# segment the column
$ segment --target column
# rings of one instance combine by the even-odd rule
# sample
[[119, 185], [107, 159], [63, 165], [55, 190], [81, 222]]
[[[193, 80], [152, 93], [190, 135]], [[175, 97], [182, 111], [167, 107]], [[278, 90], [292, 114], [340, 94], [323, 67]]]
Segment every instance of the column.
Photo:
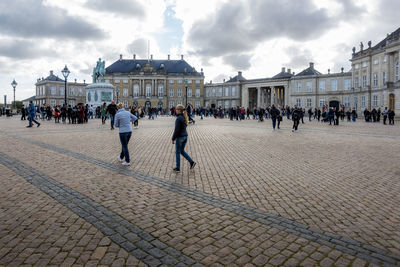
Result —
[[261, 88], [259, 87], [257, 87], [257, 107], [260, 107], [261, 105]]
[[242, 100], [241, 107], [242, 105], [245, 109], [249, 108], [249, 97], [248, 88], [246, 87], [242, 87], [241, 94], [242, 92]]
[[275, 87], [271, 87], [271, 105], [274, 104], [275, 106], [275, 97], [276, 91]]

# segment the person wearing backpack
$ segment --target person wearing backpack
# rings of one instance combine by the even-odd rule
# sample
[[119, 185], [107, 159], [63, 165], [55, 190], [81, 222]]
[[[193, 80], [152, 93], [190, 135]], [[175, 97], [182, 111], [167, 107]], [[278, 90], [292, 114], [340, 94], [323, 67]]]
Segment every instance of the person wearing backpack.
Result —
[[301, 113], [300, 115], [301, 111], [296, 107], [298, 106], [295, 106], [293, 111], [292, 113], [292, 117], [293, 123], [292, 132], [296, 131], [298, 130], [298, 126], [300, 121]]

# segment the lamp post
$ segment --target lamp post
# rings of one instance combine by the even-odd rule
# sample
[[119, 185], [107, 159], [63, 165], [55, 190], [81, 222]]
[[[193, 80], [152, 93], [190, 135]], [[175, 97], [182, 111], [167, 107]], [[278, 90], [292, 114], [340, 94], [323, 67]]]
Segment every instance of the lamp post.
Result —
[[65, 79], [65, 86], [64, 90], [65, 89], [64, 96], [65, 100], [64, 98], [65, 102], [65, 107], [67, 107], [67, 77], [69, 76], [70, 72], [68, 68], [67, 69], [67, 65], [65, 65], [64, 69], [61, 71]]
[[185, 107], [187, 107], [188, 97], [187, 93], [188, 91], [188, 80], [186, 79], [183, 81], [185, 82], [186, 96], [186, 103]]
[[117, 88], [116, 92], [117, 100], [117, 105], [119, 102], [119, 88]]
[[17, 83], [14, 78], [11, 84], [13, 88], [14, 100], [14, 106], [13, 104], [14, 108], [15, 109], [16, 109], [15, 94], [15, 89], [17, 85]]

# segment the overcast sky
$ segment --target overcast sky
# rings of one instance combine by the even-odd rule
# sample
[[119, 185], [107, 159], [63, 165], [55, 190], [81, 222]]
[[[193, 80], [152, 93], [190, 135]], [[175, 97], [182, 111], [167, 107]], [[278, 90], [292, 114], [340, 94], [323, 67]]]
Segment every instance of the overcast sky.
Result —
[[12, 92], [11, 83], [14, 77], [18, 83], [16, 97], [20, 100], [34, 95], [36, 78], [48, 76], [50, 70], [61, 77], [61, 70], [66, 63], [71, 72], [69, 80], [91, 81], [91, 72], [99, 57], [106, 60], [106, 67], [118, 59], [120, 54], [130, 59], [136, 54], [138, 58], [147, 58], [147, 45], [150, 40], [150, 52], [156, 59], [166, 59], [169, 53], [173, 59], [179, 59], [182, 53], [186, 61], [198, 70], [203, 67], [206, 81], [218, 82], [235, 75], [239, 69], [247, 79], [269, 77], [279, 73], [282, 67], [290, 68], [297, 73], [308, 66], [308, 62], [314, 62], [317, 70], [326, 74], [328, 67], [333, 72], [339, 72], [342, 66], [349, 71], [352, 46], [359, 50], [360, 41], [366, 46], [370, 39], [374, 45], [399, 27], [398, 13], [400, 9], [400, 0], [231, 0], [74, 0], [0, 0], [0, 93], [2, 102], [5, 93], [11, 102]]

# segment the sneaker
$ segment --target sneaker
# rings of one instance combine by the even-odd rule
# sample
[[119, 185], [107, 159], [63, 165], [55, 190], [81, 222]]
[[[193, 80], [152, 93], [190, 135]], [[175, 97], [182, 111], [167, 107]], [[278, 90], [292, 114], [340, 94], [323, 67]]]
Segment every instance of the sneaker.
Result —
[[39, 127], [41, 124], [40, 123], [36, 126]]
[[33, 127], [31, 126], [25, 126], [28, 128]]
[[130, 162], [123, 162], [122, 165], [125, 166], [130, 166], [131, 165]]
[[191, 163], [190, 164], [190, 169], [193, 169], [195, 167], [196, 163], [197, 162], [193, 162]]
[[124, 160], [119, 157], [121, 156], [117, 156], [117, 158], [122, 164], [123, 161]]
[[180, 169], [178, 168], [174, 168], [173, 171], [177, 173], [181, 172], [180, 171]]
[[293, 132], [296, 130], [292, 129], [292, 133]]

